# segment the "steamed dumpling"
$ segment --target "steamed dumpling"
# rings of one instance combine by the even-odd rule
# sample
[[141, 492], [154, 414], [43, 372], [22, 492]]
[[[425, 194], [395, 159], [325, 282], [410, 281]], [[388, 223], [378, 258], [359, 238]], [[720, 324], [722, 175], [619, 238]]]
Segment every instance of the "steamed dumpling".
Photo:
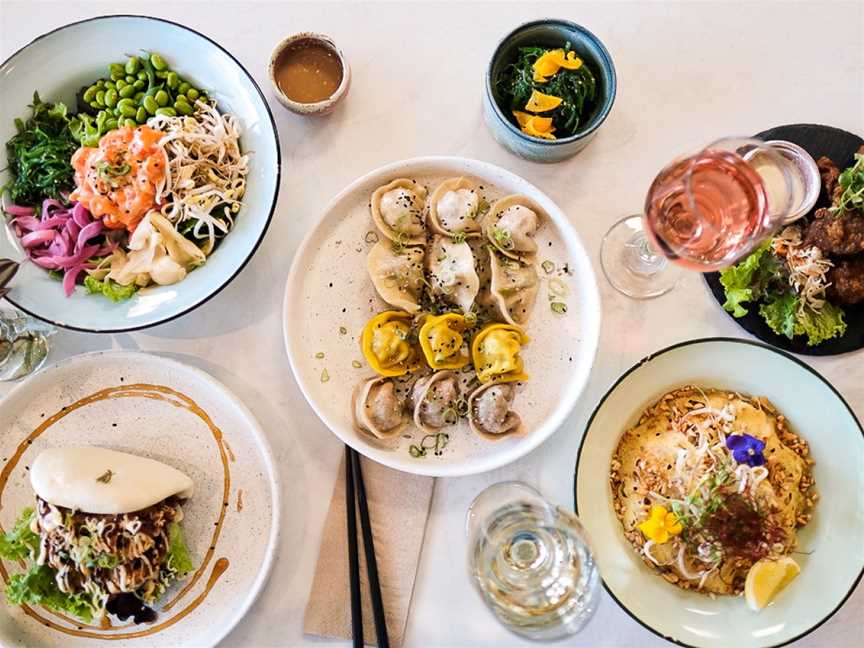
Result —
[[385, 240], [377, 243], [370, 251], [367, 257], [367, 270], [377, 292], [382, 299], [392, 306], [412, 314], [418, 311], [424, 283], [423, 270], [424, 253], [422, 248], [411, 246], [402, 248], [399, 252], [395, 251], [391, 242]]
[[395, 382], [390, 378], [375, 377], [365, 380], [356, 387], [353, 396], [353, 411], [355, 424], [358, 429], [381, 439], [391, 438], [397, 435], [404, 429], [408, 422], [408, 418], [404, 408], [404, 399], [398, 393]]
[[444, 297], [447, 302], [460, 307], [465, 315], [469, 313], [480, 288], [480, 280], [475, 270], [473, 253], [470, 246], [464, 241], [458, 242], [443, 236], [435, 236], [427, 252], [426, 261], [433, 293]]
[[414, 410], [413, 419], [416, 426], [427, 433], [434, 432], [439, 429], [457, 423], [456, 404], [460, 397], [457, 377], [455, 372], [448, 370], [437, 372], [419, 380], [414, 385], [412, 397], [414, 404]]
[[371, 210], [374, 223], [384, 236], [398, 244], [411, 245], [424, 245], [426, 237], [424, 215], [426, 192], [425, 188], [411, 180], [402, 178], [393, 181], [379, 188], [371, 196]]
[[515, 388], [512, 383], [488, 383], [478, 388], [468, 398], [468, 418], [471, 429], [481, 437], [488, 440], [498, 440], [509, 435], [524, 433], [521, 419], [517, 413], [512, 410], [512, 403], [515, 396]]
[[501, 317], [508, 323], [523, 326], [528, 322], [531, 316], [539, 289], [539, 281], [536, 269], [533, 265], [528, 265], [490, 253], [491, 276], [490, 285], [490, 292], [496, 307]]
[[480, 198], [473, 184], [463, 177], [446, 179], [435, 189], [430, 198], [427, 222], [430, 230], [436, 234], [450, 236], [461, 234], [468, 235], [479, 233], [480, 227], [476, 220], [479, 210]]
[[488, 239], [500, 252], [509, 257], [518, 260], [532, 261], [537, 249], [537, 245], [534, 236], [541, 223], [540, 218], [541, 209], [536, 204], [525, 196], [517, 195], [512, 195], [501, 199], [492, 206], [489, 213], [484, 219], [484, 231]]

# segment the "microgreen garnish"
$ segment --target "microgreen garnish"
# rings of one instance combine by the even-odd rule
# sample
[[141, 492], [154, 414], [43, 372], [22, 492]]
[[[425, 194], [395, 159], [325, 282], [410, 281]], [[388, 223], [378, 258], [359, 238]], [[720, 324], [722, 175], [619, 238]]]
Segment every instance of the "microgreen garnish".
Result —
[[831, 213], [839, 213], [856, 210], [864, 211], [864, 154], [856, 152], [855, 157], [855, 164], [845, 170], [839, 175], [838, 184], [843, 190], [830, 209]]

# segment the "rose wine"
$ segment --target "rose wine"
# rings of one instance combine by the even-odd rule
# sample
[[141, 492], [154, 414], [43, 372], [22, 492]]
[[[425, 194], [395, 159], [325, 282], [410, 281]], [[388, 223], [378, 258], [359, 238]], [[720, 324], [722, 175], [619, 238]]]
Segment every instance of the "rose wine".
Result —
[[671, 260], [680, 265], [703, 272], [718, 270], [727, 267], [761, 241], [770, 225], [768, 215], [768, 195], [762, 178], [752, 166], [735, 152], [708, 148], [697, 156], [675, 162], [662, 171], [653, 182], [646, 199], [645, 216], [646, 229], [654, 244]]

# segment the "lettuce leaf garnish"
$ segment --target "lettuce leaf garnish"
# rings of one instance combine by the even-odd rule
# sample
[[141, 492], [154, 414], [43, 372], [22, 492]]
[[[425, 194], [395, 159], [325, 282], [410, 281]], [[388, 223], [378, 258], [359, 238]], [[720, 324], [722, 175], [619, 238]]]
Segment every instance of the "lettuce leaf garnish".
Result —
[[135, 284], [124, 286], [110, 279], [99, 280], [92, 276], [87, 276], [84, 280], [84, 284], [89, 294], [101, 294], [108, 298], [113, 302], [118, 303], [129, 299], [137, 292], [138, 288]]
[[720, 281], [725, 290], [726, 300], [723, 307], [737, 318], [745, 316], [748, 311], [744, 304], [748, 302], [755, 302], [762, 298], [773, 280], [777, 279], [781, 272], [781, 263], [771, 249], [771, 242], [769, 239], [753, 251], [750, 255], [740, 262], [721, 271], [720, 276]]
[[39, 549], [39, 536], [30, 529], [30, 525], [35, 513], [33, 508], [28, 507], [23, 509], [18, 519], [11, 530], [0, 536], [0, 557], [12, 561], [28, 559], [34, 559]]
[[191, 559], [190, 553], [183, 537], [181, 528], [177, 522], [172, 522], [169, 527], [169, 548], [167, 556], [167, 566], [174, 571], [178, 577], [182, 577], [194, 570], [194, 565]]
[[60, 591], [56, 583], [53, 570], [45, 565], [38, 565], [34, 563], [27, 572], [16, 574], [12, 576], [5, 590], [6, 597], [9, 602], [16, 605], [26, 604], [31, 605], [40, 605], [59, 612], [65, 612], [87, 623], [92, 621], [96, 612], [91, 601], [83, 594], [66, 594]]
[[797, 335], [806, 335], [808, 346], [814, 346], [829, 339], [843, 335], [847, 327], [844, 317], [844, 312], [839, 308], [826, 301], [818, 312], [809, 308], [799, 309], [801, 299], [793, 293], [786, 293], [779, 295], [771, 295], [760, 307], [759, 312], [774, 332], [790, 339]]

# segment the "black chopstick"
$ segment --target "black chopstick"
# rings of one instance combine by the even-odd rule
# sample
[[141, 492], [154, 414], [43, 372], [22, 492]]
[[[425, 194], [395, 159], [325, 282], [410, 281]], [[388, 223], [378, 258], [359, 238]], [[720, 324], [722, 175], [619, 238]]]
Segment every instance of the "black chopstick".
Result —
[[356, 487], [360, 512], [361, 525], [366, 561], [368, 579], [371, 593], [373, 612], [378, 648], [389, 648], [389, 641], [378, 573], [376, 557], [366, 494], [359, 454], [351, 448], [349, 457], [353, 463], [353, 471], [356, 482]]
[[352, 631], [353, 643], [354, 648], [363, 648], [364, 646], [361, 598], [360, 592], [359, 561], [357, 542], [355, 489], [352, 456], [352, 449], [346, 445], [345, 463], [346, 477], [346, 498], [347, 528], [349, 555], [349, 572], [351, 603]]

